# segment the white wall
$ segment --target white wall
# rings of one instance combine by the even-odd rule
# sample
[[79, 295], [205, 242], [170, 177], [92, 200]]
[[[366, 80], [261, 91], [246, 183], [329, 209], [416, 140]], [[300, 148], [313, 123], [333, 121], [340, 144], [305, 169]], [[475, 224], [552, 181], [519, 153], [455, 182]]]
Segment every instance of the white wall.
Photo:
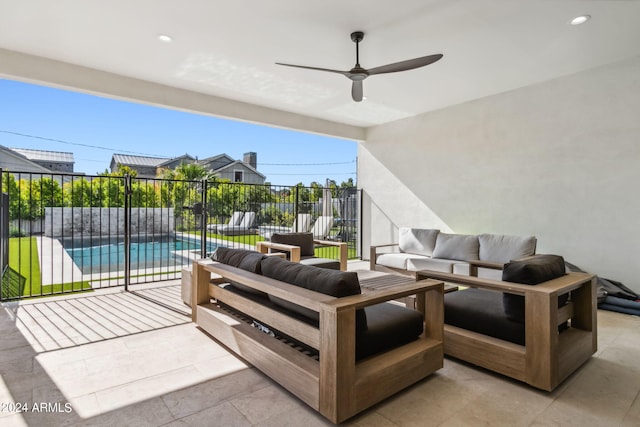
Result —
[[640, 188], [640, 61], [640, 57], [625, 61], [369, 129], [366, 142], [360, 144], [358, 163], [358, 184], [365, 192], [363, 232], [365, 246], [397, 241], [397, 226], [436, 228], [462, 233], [494, 233], [538, 236], [538, 253], [560, 253], [566, 260], [603, 277], [621, 281], [635, 290], [640, 290]]

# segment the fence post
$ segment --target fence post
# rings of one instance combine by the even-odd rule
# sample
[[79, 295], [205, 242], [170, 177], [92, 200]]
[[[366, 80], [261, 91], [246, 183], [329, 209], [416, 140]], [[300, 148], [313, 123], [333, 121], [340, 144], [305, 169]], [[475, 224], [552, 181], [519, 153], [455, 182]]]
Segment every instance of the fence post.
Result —
[[132, 198], [131, 177], [129, 174], [125, 174], [124, 177], [124, 267], [125, 291], [127, 291], [131, 280], [131, 251], [131, 196]]
[[[294, 219], [296, 219], [298, 218], [299, 210], [299, 189], [297, 185], [294, 187], [295, 195], [294, 215]], [[298, 222], [299, 221], [295, 221], [296, 223], [296, 227], [299, 227]], [[297, 232], [299, 230], [293, 230]]]
[[206, 178], [201, 180], [200, 189], [201, 187], [201, 202], [203, 207], [202, 211], [200, 224], [201, 242], [201, 258], [205, 258], [207, 255], [207, 237], [206, 233], [207, 221], [207, 198], [208, 182]]

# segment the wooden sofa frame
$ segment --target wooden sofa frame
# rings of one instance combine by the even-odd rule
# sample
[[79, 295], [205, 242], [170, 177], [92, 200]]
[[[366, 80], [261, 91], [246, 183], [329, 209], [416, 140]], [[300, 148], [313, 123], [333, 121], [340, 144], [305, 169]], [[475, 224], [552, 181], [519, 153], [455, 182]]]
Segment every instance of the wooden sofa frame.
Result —
[[[525, 345], [516, 344], [450, 325], [445, 324], [445, 354], [471, 363], [524, 382], [542, 390], [551, 391], [590, 358], [597, 349], [597, 314], [596, 279], [594, 275], [583, 273], [572, 273], [534, 286], [426, 270], [417, 272], [417, 279], [434, 279], [466, 286], [524, 296], [525, 302]], [[558, 309], [558, 297], [571, 292], [570, 302]], [[570, 328], [558, 333], [558, 326], [569, 320]], [[475, 263], [479, 266], [492, 267], [487, 264]]]
[[[298, 246], [264, 241], [256, 242], [256, 251], [265, 254], [270, 254], [272, 250], [281, 251], [289, 252], [289, 260], [293, 262], [300, 262], [301, 258], [301, 248]], [[320, 240], [314, 239], [313, 241], [315, 246], [331, 246], [339, 248], [339, 253], [340, 271], [347, 271], [348, 252], [348, 246], [346, 242]]]
[[[443, 366], [443, 282], [431, 280], [411, 283], [390, 289], [341, 298], [337, 298], [295, 286], [210, 260], [198, 260], [193, 265], [192, 315], [194, 322], [214, 338], [277, 382], [314, 409], [334, 423], [339, 423], [429, 375]], [[356, 309], [415, 294], [418, 305], [425, 318], [424, 332], [417, 340], [380, 354], [356, 362], [355, 349], [355, 315]], [[215, 274], [217, 283], [232, 281], [284, 299], [319, 313], [319, 329], [297, 320], [285, 314], [250, 300], [210, 282], [211, 273]], [[221, 302], [242, 312], [249, 318], [261, 321], [286, 335], [319, 351], [319, 358], [314, 358], [234, 317], [216, 302]]]

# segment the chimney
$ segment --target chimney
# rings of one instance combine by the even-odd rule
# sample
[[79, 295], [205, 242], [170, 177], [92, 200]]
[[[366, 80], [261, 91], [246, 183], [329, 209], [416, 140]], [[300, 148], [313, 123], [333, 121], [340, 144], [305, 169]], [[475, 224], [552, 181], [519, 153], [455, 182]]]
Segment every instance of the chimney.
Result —
[[243, 161], [248, 164], [252, 167], [257, 170], [257, 153], [255, 152], [248, 152], [243, 154]]

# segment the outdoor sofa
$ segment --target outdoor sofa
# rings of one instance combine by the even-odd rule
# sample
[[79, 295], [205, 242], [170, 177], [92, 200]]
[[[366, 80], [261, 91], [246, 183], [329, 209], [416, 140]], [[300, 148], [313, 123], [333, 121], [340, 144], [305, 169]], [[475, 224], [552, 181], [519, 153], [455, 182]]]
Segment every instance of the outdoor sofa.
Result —
[[[195, 322], [214, 338], [277, 382], [332, 422], [339, 423], [431, 374], [443, 366], [443, 282], [429, 280], [410, 283], [390, 289], [362, 294], [356, 273], [337, 271], [304, 265], [250, 251], [219, 248], [210, 259], [195, 261], [193, 267], [192, 315]], [[387, 301], [415, 294], [418, 302], [416, 311]], [[210, 280], [212, 272], [217, 278], [213, 284]]]
[[412, 275], [423, 269], [463, 275], [472, 275], [500, 280], [502, 267], [506, 262], [535, 254], [537, 239], [533, 236], [517, 236], [494, 234], [469, 235], [444, 233], [436, 229], [427, 229], [399, 227], [399, 243], [376, 245], [370, 247], [370, 269]]

